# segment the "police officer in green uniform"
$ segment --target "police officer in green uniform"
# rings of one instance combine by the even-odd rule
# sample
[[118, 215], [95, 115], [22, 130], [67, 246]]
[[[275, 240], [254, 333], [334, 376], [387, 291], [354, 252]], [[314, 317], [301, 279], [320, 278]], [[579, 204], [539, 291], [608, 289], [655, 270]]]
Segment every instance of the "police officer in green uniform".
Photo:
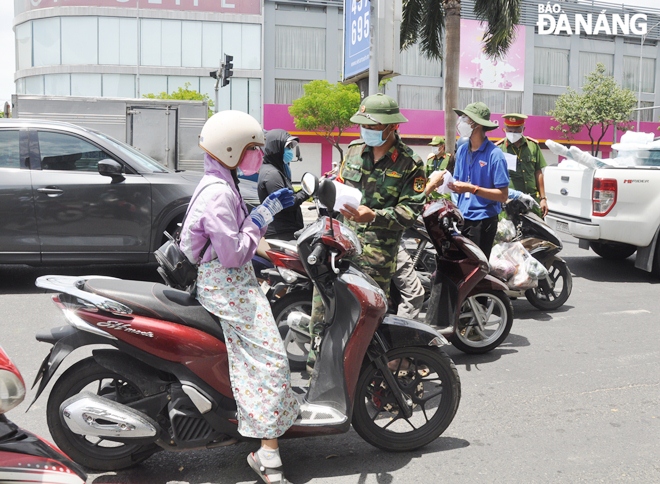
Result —
[[503, 152], [516, 156], [516, 171], [509, 170], [510, 182], [510, 187], [533, 196], [541, 208], [541, 214], [544, 218], [548, 212], [547, 200], [545, 194], [544, 181], [542, 169], [547, 166], [537, 140], [523, 135], [527, 115], [512, 113], [503, 115], [504, 125], [504, 130], [506, 137], [496, 143]]
[[432, 180], [439, 182], [428, 186], [426, 192], [430, 200], [434, 200], [443, 197], [434, 190], [442, 183], [443, 178], [440, 172], [443, 172], [448, 169], [452, 155], [445, 153], [445, 138], [442, 136], [434, 136], [429, 144], [431, 146], [437, 146], [436, 150], [428, 155], [425, 166], [426, 177], [428, 181], [431, 181], [431, 177], [435, 172], [436, 174]]
[[[426, 181], [423, 161], [401, 139], [397, 133], [398, 125], [408, 121], [400, 112], [397, 102], [389, 96], [380, 93], [366, 97], [362, 102], [358, 111], [350, 120], [361, 127], [361, 139], [351, 142], [340, 167], [337, 180], [362, 192], [361, 204], [356, 208], [345, 206], [340, 210], [345, 224], [355, 231], [362, 245], [362, 255], [354, 260], [381, 288], [388, 296], [391, 281], [397, 266], [397, 255], [401, 238], [405, 229], [413, 225], [423, 208], [426, 198], [424, 192]], [[317, 340], [322, 309], [319, 298], [315, 295], [310, 326], [313, 337]], [[314, 351], [310, 351], [309, 366], [313, 363]]]

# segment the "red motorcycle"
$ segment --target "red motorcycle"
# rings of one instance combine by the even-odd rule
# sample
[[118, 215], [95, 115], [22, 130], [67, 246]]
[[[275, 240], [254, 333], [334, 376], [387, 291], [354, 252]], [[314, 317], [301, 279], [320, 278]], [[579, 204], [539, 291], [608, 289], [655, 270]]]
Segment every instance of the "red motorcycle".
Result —
[[[60, 293], [53, 298], [70, 323], [36, 339], [54, 345], [38, 373], [37, 399], [69, 353], [79, 347], [102, 344], [111, 348], [92, 350], [92, 356], [75, 363], [55, 381], [47, 403], [48, 426], [55, 442], [77, 462], [92, 469], [115, 470], [135, 465], [159, 450], [175, 451], [226, 446], [245, 439], [237, 432], [237, 415], [230, 384], [227, 353], [220, 322], [187, 293], [160, 284], [98, 277], [44, 276], [37, 279], [36, 286]], [[428, 444], [444, 432], [453, 419], [460, 401], [460, 381], [454, 364], [441, 348], [446, 339], [424, 324], [386, 316], [386, 298], [376, 283], [344, 258], [362, 251], [354, 233], [336, 220], [324, 216], [304, 230], [297, 241], [300, 262], [321, 293], [325, 307], [325, 325], [314, 372], [301, 399], [301, 415], [283, 437], [302, 437], [344, 433], [352, 426], [368, 442], [384, 450], [409, 451]], [[309, 195], [318, 191], [319, 200], [330, 208], [334, 205], [334, 186], [307, 174], [302, 185]]]
[[6, 418], [5, 413], [18, 405], [23, 401], [25, 394], [25, 386], [21, 374], [0, 346], [0, 483], [38, 483], [85, 484], [87, 477], [84, 472], [66, 456], [56, 448], [41, 438], [22, 429]]

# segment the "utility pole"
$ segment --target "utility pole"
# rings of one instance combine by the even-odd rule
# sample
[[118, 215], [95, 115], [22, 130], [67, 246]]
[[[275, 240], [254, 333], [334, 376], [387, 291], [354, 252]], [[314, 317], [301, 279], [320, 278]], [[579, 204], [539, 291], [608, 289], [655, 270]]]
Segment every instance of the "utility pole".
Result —
[[214, 86], [215, 94], [215, 107], [214, 112], [217, 113], [219, 105], [219, 88], [229, 85], [230, 79], [233, 75], [233, 55], [224, 54], [224, 59], [221, 63], [219, 69], [209, 73], [210, 77], [217, 79]]

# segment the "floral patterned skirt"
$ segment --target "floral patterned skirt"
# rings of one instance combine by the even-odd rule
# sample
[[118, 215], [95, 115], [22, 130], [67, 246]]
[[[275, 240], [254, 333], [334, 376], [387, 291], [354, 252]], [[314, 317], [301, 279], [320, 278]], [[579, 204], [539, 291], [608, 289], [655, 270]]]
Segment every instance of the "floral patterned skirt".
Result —
[[273, 439], [282, 435], [296, 420], [298, 413], [298, 403], [291, 387], [290, 372], [284, 345], [272, 315], [269, 303], [259, 286], [251, 262], [239, 268], [225, 268], [216, 260], [200, 265], [197, 280], [197, 299], [206, 309], [219, 317], [225, 337], [230, 365], [230, 376], [233, 393], [238, 409], [238, 431], [245, 437], [264, 439]]

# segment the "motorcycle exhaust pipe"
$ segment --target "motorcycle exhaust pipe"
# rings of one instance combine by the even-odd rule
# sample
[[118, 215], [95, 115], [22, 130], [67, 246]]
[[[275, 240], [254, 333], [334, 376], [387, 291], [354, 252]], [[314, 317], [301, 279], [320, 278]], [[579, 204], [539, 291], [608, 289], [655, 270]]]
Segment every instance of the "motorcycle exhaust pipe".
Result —
[[159, 432], [157, 423], [148, 416], [129, 407], [89, 392], [82, 392], [63, 402], [59, 408], [64, 421], [71, 431], [75, 434], [105, 438], [112, 440], [157, 440]]
[[311, 316], [299, 311], [292, 311], [287, 318], [287, 324], [290, 330], [296, 333], [300, 336], [310, 339], [309, 327], [309, 323], [311, 319]]

